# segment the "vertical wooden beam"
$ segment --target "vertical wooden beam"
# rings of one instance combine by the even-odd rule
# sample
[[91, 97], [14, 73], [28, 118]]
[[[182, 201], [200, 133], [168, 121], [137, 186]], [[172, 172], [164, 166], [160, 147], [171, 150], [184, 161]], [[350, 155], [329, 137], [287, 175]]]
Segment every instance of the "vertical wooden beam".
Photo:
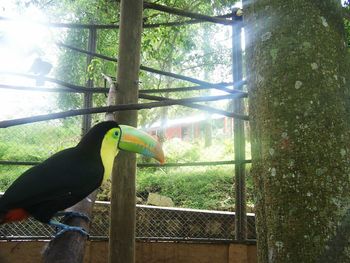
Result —
[[[242, 241], [246, 239], [246, 211], [245, 188], [245, 163], [239, 163], [235, 165], [235, 191], [236, 195], [235, 202], [235, 209], [236, 213], [235, 220], [235, 240]], [[234, 11], [232, 18], [235, 22], [232, 26], [232, 67], [233, 83], [242, 83], [243, 75], [241, 37], [242, 27], [242, 17], [238, 17]], [[244, 121], [236, 118], [234, 118], [234, 143], [235, 161], [241, 161], [245, 160], [245, 144]], [[242, 99], [235, 99], [233, 102], [233, 112], [243, 114], [244, 110]], [[242, 85], [237, 85], [240, 90], [242, 89]]]
[[[135, 154], [123, 152], [120, 152], [116, 159], [112, 174], [111, 201], [111, 216], [109, 248], [109, 263], [135, 263], [135, 229], [136, 225], [135, 220], [135, 191], [136, 158]], [[118, 88], [117, 104], [138, 103], [138, 90], [142, 25], [143, 0], [122, 0], [120, 5], [121, 14], [120, 23], [118, 72], [117, 76]], [[137, 111], [126, 111], [117, 113], [117, 122], [137, 127]]]

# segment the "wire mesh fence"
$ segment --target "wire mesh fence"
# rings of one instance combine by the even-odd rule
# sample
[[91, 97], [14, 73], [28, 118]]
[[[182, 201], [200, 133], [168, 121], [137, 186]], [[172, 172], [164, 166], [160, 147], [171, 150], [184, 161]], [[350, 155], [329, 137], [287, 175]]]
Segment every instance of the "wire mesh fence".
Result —
[[[174, 208], [170, 208], [141, 205], [137, 205], [136, 212], [136, 235], [137, 239], [150, 240], [205, 241], [229, 241], [235, 239], [235, 212], [214, 211]], [[32, 219], [20, 222], [5, 224], [0, 226], [0, 240], [27, 239], [33, 240], [40, 239], [50, 239], [55, 233], [55, 229], [49, 226]], [[108, 239], [109, 223], [109, 202], [97, 202], [94, 207], [90, 229], [90, 240], [103, 239]], [[247, 220], [248, 230], [248, 239], [256, 239], [255, 226], [255, 219], [254, 214], [248, 214]]]
[[[16, 177], [21, 174], [30, 167], [29, 162], [34, 164], [43, 160], [58, 151], [75, 145], [81, 139], [81, 116], [66, 119], [18, 126], [0, 130], [0, 191], [6, 190]], [[136, 211], [136, 235], [138, 239], [160, 240], [209, 241], [235, 240], [235, 212], [230, 212], [158, 207], [138, 205]], [[17, 223], [6, 224], [0, 226], [0, 240], [25, 239], [50, 239], [55, 233], [55, 229], [34, 220], [31, 219]], [[109, 203], [99, 202], [94, 207], [90, 232], [90, 239], [107, 239], [109, 228]], [[249, 214], [247, 219], [248, 231], [247, 239], [255, 239], [255, 229], [254, 214]], [[103, 119], [104, 114], [94, 116], [95, 119]], [[27, 164], [19, 165], [22, 161]], [[230, 197], [234, 194], [230, 192]]]

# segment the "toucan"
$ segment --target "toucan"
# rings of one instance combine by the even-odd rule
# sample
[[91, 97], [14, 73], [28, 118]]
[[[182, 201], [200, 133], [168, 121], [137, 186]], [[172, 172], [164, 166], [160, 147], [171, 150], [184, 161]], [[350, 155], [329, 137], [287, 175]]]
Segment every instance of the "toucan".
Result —
[[116, 122], [112, 121], [105, 121], [99, 123], [90, 129], [86, 135], [82, 137], [79, 143], [74, 147], [63, 150], [53, 155], [41, 163], [27, 170], [13, 182], [0, 199], [0, 224], [8, 223], [22, 220], [32, 217], [41, 222], [57, 227], [60, 231], [56, 234], [59, 235], [67, 231], [77, 231], [83, 234], [87, 234], [83, 228], [73, 226], [69, 226], [53, 219], [57, 215], [76, 216], [87, 217], [82, 214], [71, 212], [64, 212], [64, 209], [72, 206], [85, 198], [92, 192], [101, 186], [102, 182], [110, 177], [115, 157], [120, 150], [137, 153], [153, 158], [162, 163], [164, 162], [164, 154], [160, 145], [154, 138], [147, 133], [130, 126], [124, 125], [120, 125]]

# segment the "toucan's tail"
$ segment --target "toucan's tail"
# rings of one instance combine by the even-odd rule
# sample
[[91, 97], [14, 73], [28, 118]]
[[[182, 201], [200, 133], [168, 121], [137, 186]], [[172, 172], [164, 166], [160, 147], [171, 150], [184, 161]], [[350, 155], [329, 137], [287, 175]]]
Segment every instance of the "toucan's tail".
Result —
[[5, 223], [19, 221], [23, 220], [29, 217], [29, 213], [24, 209], [19, 207], [13, 207], [15, 208], [9, 207], [4, 198], [4, 196], [1, 196], [0, 199], [0, 225]]
[[7, 212], [0, 208], [0, 225], [5, 223], [5, 219], [6, 215]]
[[0, 225], [6, 223], [12, 222], [19, 221], [26, 219], [29, 217], [29, 213], [25, 210], [21, 208], [13, 208], [15, 209], [11, 209], [5, 212], [0, 211]]

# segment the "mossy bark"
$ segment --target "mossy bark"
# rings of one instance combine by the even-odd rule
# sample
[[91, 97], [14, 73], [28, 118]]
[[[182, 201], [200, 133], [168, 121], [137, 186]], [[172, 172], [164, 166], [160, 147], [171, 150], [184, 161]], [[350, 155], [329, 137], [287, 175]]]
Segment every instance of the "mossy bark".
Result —
[[[262, 0], [256, 1], [247, 1], [245, 16], [247, 36], [247, 51], [248, 79], [252, 136], [252, 173], [255, 179], [257, 207], [258, 257], [260, 263], [301, 262], [305, 263], [321, 262], [323, 256], [332, 249], [337, 231], [343, 220], [350, 203], [350, 147], [349, 94], [346, 75], [349, 68], [346, 59], [347, 54], [340, 2], [335, 0]], [[350, 262], [348, 242], [338, 254], [331, 257], [330, 262]]]

